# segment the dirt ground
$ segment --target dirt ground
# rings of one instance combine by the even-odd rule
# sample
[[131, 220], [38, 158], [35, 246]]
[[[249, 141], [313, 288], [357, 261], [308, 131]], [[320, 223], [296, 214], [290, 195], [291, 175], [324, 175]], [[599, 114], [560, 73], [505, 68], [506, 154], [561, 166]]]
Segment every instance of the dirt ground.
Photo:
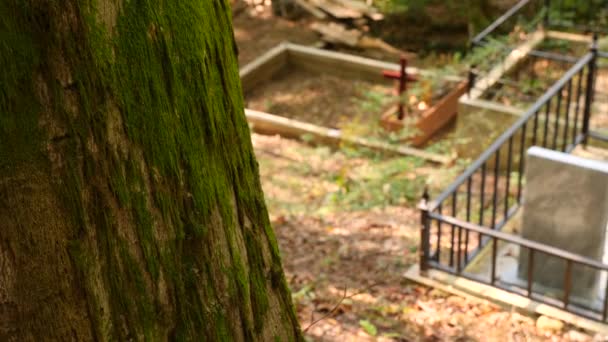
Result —
[[[557, 331], [537, 327], [537, 319], [484, 302], [461, 298], [409, 282], [402, 276], [409, 267], [417, 262], [419, 218], [414, 200], [424, 184], [428, 183], [435, 191], [451, 180], [461, 169], [457, 167], [449, 169], [431, 167], [420, 162], [401, 158], [380, 161], [374, 156], [350, 155], [348, 150], [330, 150], [324, 147], [312, 147], [289, 139], [253, 134], [253, 140], [260, 166], [261, 178], [273, 225], [279, 241], [284, 266], [302, 328], [310, 341], [603, 341], [600, 335], [594, 338], [567, 325]], [[410, 198], [391, 198], [389, 189], [397, 184], [402, 176], [421, 186], [410, 190]], [[390, 176], [373, 174], [375, 162], [381, 170], [386, 163], [403, 166]], [[358, 192], [368, 195], [355, 200], [373, 205], [359, 207], [347, 196]], [[366, 181], [375, 176], [383, 179], [384, 185]]]
[[314, 44], [318, 40], [317, 35], [309, 28], [310, 20], [305, 18], [295, 21], [290, 21], [272, 16], [271, 10], [268, 2], [257, 6], [249, 6], [238, 10], [234, 15], [233, 20], [234, 32], [239, 51], [239, 63], [241, 66], [245, 65], [280, 43], [286, 41], [299, 44], [308, 45]]
[[[344, 78], [330, 74], [323, 74], [292, 67], [280, 71], [270, 80], [261, 84], [245, 95], [246, 107], [253, 109], [326, 127], [345, 129], [369, 128], [361, 134], [373, 134], [381, 137], [387, 135], [379, 126], [379, 119], [392, 107], [396, 116], [397, 111], [395, 106], [398, 100], [396, 93], [397, 84], [378, 75], [378, 82], [373, 82], [348, 78]], [[429, 80], [420, 80], [419, 83], [411, 84], [408, 89], [409, 104], [406, 109], [407, 117], [413, 122], [422, 115], [429, 104], [435, 103], [453, 87], [453, 83], [443, 82], [434, 89]], [[430, 99], [424, 94], [433, 92], [437, 95]]]
[[366, 81], [345, 79], [337, 76], [311, 72], [295, 68], [281, 71], [278, 75], [268, 82], [246, 95], [246, 107], [327, 127], [338, 128], [353, 121], [358, 121], [364, 124], [376, 123], [382, 113], [392, 101], [394, 89], [390, 84], [384, 83], [378, 84]]
[[[448, 167], [433, 166], [414, 158], [391, 158], [363, 151], [355, 151], [345, 146], [335, 150], [324, 147], [313, 147], [303, 143], [278, 137], [253, 134], [252, 138], [260, 166], [261, 178], [272, 223], [278, 238], [285, 270], [302, 328], [310, 341], [605, 341], [603, 337], [585, 333], [566, 325], [542, 323], [543, 319], [500, 308], [487, 302], [457, 297], [406, 281], [402, 275], [418, 260], [419, 230], [416, 203], [426, 185], [435, 194], [463, 170], [464, 162]], [[235, 31], [240, 51], [239, 60], [242, 64], [252, 60], [262, 52], [284, 40], [307, 44], [317, 40], [314, 34], [303, 28], [307, 21], [294, 22], [251, 14], [251, 9], [246, 9], [234, 19]], [[276, 89], [289, 96], [284, 105], [291, 105], [293, 100], [303, 101], [306, 96], [322, 96], [310, 90], [311, 94], [290, 94], [289, 82]], [[262, 110], [272, 111], [264, 106], [283, 105], [277, 98], [268, 101], [261, 95], [255, 100]], [[432, 148], [448, 154], [452, 146], [439, 144]], [[346, 92], [343, 96], [354, 97], [356, 93]]]

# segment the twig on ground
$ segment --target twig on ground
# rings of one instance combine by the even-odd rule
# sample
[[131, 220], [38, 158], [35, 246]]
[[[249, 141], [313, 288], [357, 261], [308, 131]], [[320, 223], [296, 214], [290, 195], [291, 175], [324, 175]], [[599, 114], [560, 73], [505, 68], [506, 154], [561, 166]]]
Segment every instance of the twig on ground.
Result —
[[[344, 287], [344, 293], [342, 297], [336, 305], [328, 312], [320, 318], [310, 323], [302, 332], [307, 332], [311, 327], [330, 316], [338, 309], [345, 299], [349, 299], [363, 293], [380, 284], [380, 282], [376, 282], [362, 290], [347, 296], [347, 286]], [[311, 321], [314, 314], [314, 309], [311, 315]]]
[[298, 160], [297, 160], [291, 157], [283, 155], [283, 154], [268, 150], [260, 148], [257, 148], [256, 151], [258, 151], [274, 157], [285, 159], [292, 162], [299, 163], [302, 161]]

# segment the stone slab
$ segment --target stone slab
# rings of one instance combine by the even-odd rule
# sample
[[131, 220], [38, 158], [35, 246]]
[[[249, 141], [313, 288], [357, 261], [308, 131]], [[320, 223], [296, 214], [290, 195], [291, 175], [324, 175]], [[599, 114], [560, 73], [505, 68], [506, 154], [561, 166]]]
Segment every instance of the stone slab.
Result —
[[532, 300], [524, 296], [513, 293], [494, 287], [473, 281], [462, 277], [454, 276], [444, 272], [435, 270], [430, 270], [424, 273], [421, 273], [417, 264], [411, 266], [404, 275], [405, 278], [411, 281], [449, 293], [472, 301], [485, 300], [495, 303], [507, 310], [515, 309], [523, 313], [542, 315], [557, 319], [581, 328], [590, 332], [593, 332], [608, 336], [608, 325], [594, 320], [588, 319], [543, 303]]
[[499, 136], [516, 122], [526, 110], [499, 105], [493, 102], [481, 100], [472, 100], [465, 94], [460, 98], [459, 102], [458, 115], [456, 121], [454, 135], [460, 139], [459, 143], [455, 147], [459, 157], [475, 159], [489, 147]]
[[302, 139], [303, 136], [308, 136], [316, 142], [332, 145], [339, 145], [343, 143], [366, 148], [391, 154], [413, 156], [427, 160], [434, 163], [443, 164], [453, 164], [454, 157], [437, 154], [414, 148], [407, 146], [397, 146], [360, 137], [344, 134], [339, 130], [324, 127], [271, 114], [248, 109], [245, 109], [245, 114], [254, 131], [264, 134], [278, 134], [285, 137], [298, 139]]
[[[526, 186], [524, 194], [523, 221], [522, 237], [603, 262], [605, 251], [606, 230], [608, 221], [608, 163], [579, 157], [538, 147], [533, 147], [528, 150], [526, 168]], [[566, 264], [562, 259], [537, 253], [534, 262], [534, 284], [546, 288], [563, 290]], [[601, 277], [601, 272], [576, 265], [572, 269], [572, 296], [593, 301], [598, 297], [598, 283]], [[520, 255], [518, 276], [526, 281], [528, 266], [528, 250], [522, 250]]]

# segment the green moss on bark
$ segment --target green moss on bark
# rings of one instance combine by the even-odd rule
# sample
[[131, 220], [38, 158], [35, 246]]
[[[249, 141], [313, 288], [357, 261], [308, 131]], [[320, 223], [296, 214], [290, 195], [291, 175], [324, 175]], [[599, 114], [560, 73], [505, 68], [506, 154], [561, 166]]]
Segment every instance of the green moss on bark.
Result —
[[42, 155], [39, 150], [40, 132], [38, 128], [37, 114], [40, 110], [40, 106], [35, 96], [36, 90], [31, 82], [35, 68], [40, 62], [40, 55], [35, 42], [31, 36], [32, 32], [26, 28], [15, 30], [14, 28], [21, 24], [20, 17], [12, 14], [21, 9], [17, 6], [12, 6], [2, 1], [0, 5], [0, 47], [0, 63], [2, 70], [0, 78], [0, 168], [5, 172], [12, 172], [21, 163], [42, 159]]

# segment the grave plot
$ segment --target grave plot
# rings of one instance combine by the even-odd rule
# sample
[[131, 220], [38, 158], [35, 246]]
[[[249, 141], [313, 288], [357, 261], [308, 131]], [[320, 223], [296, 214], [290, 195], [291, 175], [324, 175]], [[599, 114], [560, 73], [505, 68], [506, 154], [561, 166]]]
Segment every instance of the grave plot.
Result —
[[463, 104], [481, 108], [493, 106], [504, 112], [520, 112], [532, 104], [553, 84], [584, 55], [588, 52], [591, 42], [590, 36], [572, 34], [553, 31], [545, 31], [541, 29], [527, 35], [525, 40], [513, 47], [497, 42], [489, 43], [480, 49], [488, 50], [485, 55], [483, 50], [476, 52], [485, 60], [482, 65], [473, 65], [470, 72], [469, 77], [471, 88], [468, 98], [463, 98]]
[[[524, 195], [527, 205], [521, 215], [517, 215], [502, 231], [511, 234], [520, 234], [524, 238], [538, 242], [600, 262], [605, 262], [608, 255], [606, 251], [606, 230], [608, 219], [603, 209], [608, 207], [606, 191], [607, 163], [587, 158], [590, 151], [585, 151], [585, 157], [580, 157], [581, 153], [575, 151], [573, 156], [533, 146], [528, 152], [528, 165], [526, 169], [527, 189]], [[532, 264], [545, 271], [533, 275], [533, 286], [546, 297], [555, 300], [561, 300], [566, 296], [566, 292], [570, 293], [569, 303], [601, 312], [606, 295], [604, 285], [607, 279], [605, 272], [586, 265], [573, 263], [568, 265], [553, 254], [536, 253]], [[495, 280], [507, 286], [526, 288], [526, 281], [531, 275], [530, 250], [516, 244], [498, 240], [495, 253], [491, 248], [484, 249], [476, 260], [466, 267], [465, 271], [488, 280], [492, 272], [492, 252], [496, 261]], [[575, 279], [566, 290], [563, 283], [567, 273], [571, 273], [571, 279]]]
[[[421, 245], [421, 265], [479, 282], [497, 291], [491, 298], [498, 300], [507, 292], [534, 301], [534, 310], [586, 325], [590, 330], [599, 327], [594, 321], [605, 322], [608, 315], [608, 301], [606, 283], [606, 225], [608, 221], [606, 214], [606, 163], [576, 156], [583, 149], [586, 155], [596, 150], [581, 147], [588, 139], [607, 140], [601, 133], [589, 131], [591, 119], [596, 113], [594, 101], [602, 90], [602, 74], [597, 71], [598, 60], [605, 54], [594, 49], [582, 56], [521, 115], [518, 120], [502, 133], [457, 180], [432, 202], [427, 195], [421, 203], [424, 233]], [[514, 70], [523, 65], [523, 61], [512, 66]], [[486, 288], [478, 287], [476, 291], [483, 292]]]
[[[457, 100], [467, 87], [457, 79], [436, 79], [432, 73], [400, 65], [285, 43], [277, 47], [244, 68], [241, 72], [248, 118], [256, 131], [298, 138], [308, 135], [324, 143], [346, 142], [373, 148], [382, 146], [400, 153], [413, 155], [440, 162], [448, 162], [448, 158], [413, 148], [407, 145], [421, 146], [430, 138], [453, 119], [457, 111]], [[398, 97], [399, 89], [404, 92]]]
[[[492, 56], [490, 66], [474, 68], [469, 76], [472, 86], [470, 91], [460, 99], [459, 116], [455, 130], [457, 135], [472, 137], [469, 141], [458, 147], [459, 155], [472, 158], [480, 154], [498, 134], [509, 127], [568, 70], [577, 62], [579, 58], [588, 52], [592, 37], [554, 31], [539, 30], [529, 34], [516, 47], [508, 48], [499, 44], [496, 49], [504, 48], [503, 52]], [[582, 106], [577, 100], [581, 95], [577, 92], [579, 81], [585, 82], [584, 75], [578, 75], [572, 83], [572, 92], [564, 88], [563, 95], [565, 101], [569, 93], [572, 106]], [[560, 121], [556, 127], [553, 119], [548, 128], [562, 130], [565, 123]], [[549, 109], [552, 113], [558, 109], [554, 106]], [[540, 123], [544, 125], [544, 117], [540, 117]], [[485, 47], [492, 48], [493, 44]], [[566, 110], [562, 105], [561, 111]]]
[[480, 98], [488, 101], [492, 101], [505, 106], [519, 108], [526, 108], [532, 104], [571, 67], [576, 60], [589, 51], [589, 43], [582, 41], [573, 41], [548, 37], [540, 42], [536, 48], [537, 51], [541, 51], [550, 56], [554, 54], [565, 56], [573, 61], [565, 60], [554, 60], [538, 54], [530, 54], [526, 56], [511, 70], [507, 71], [500, 79], [483, 93]]
[[375, 124], [379, 116], [377, 112], [380, 108], [388, 105], [393, 95], [393, 86], [389, 83], [377, 83], [360, 80], [346, 80], [341, 77], [329, 74], [324, 74], [303, 69], [297, 69], [293, 70], [286, 68], [277, 72], [270, 81], [245, 94], [247, 108], [274, 114], [287, 118], [309, 122], [316, 125], [337, 129], [346, 127], [354, 122], [359, 122], [363, 124]]
[[[384, 71], [383, 77], [398, 80], [397, 94], [401, 94], [398, 99], [396, 104], [391, 106], [383, 114], [381, 118], [381, 125], [385, 130], [398, 132], [408, 128], [406, 118], [414, 122], [416, 131], [412, 137], [407, 137], [400, 141], [410, 141], [415, 145], [420, 145], [425, 143], [434, 136], [442, 133], [450, 121], [457, 114], [458, 100], [467, 90], [467, 84], [463, 82], [455, 83], [442, 77], [434, 76], [418, 77], [406, 73], [407, 63], [406, 59], [402, 57], [400, 63], [400, 72]], [[408, 89], [408, 84], [414, 82], [413, 86]]]

